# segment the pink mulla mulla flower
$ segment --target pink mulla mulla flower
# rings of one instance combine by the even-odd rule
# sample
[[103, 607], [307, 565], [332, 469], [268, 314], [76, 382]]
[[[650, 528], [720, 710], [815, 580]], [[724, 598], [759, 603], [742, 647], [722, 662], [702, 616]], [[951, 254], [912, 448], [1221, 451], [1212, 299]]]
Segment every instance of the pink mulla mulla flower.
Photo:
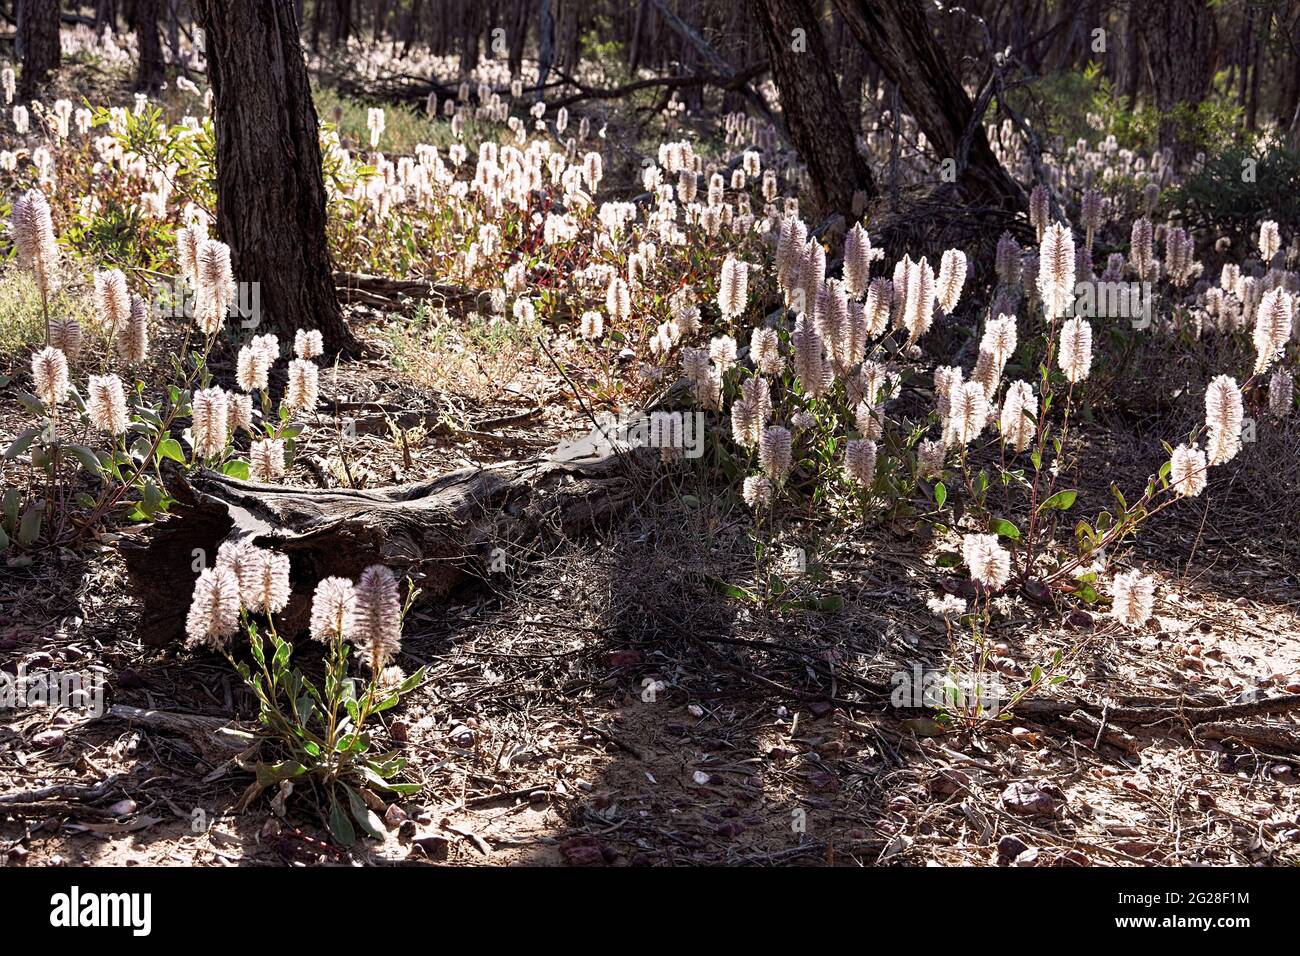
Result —
[[242, 391], [249, 392], [257, 390], [265, 390], [268, 386], [268, 376], [271, 363], [269, 357], [264, 351], [245, 345], [239, 350], [236, 368], [236, 384]]
[[130, 315], [124, 328], [120, 330], [115, 338], [115, 343], [118, 354], [129, 364], [140, 364], [148, 358], [149, 339], [147, 320], [147, 307], [141, 297], [132, 295]]
[[1048, 318], [1060, 316], [1073, 299], [1077, 264], [1073, 239], [1069, 229], [1061, 223], [1054, 223], [1044, 231], [1040, 244], [1036, 285]]
[[220, 387], [211, 387], [196, 391], [192, 400], [192, 418], [191, 435], [196, 454], [201, 458], [215, 458], [225, 450], [229, 435], [227, 396]]
[[50, 326], [50, 344], [61, 351], [70, 359], [75, 359], [80, 351], [83, 340], [83, 331], [79, 322], [74, 317], [68, 317], [61, 319], [51, 319]]
[[372, 565], [363, 571], [356, 585], [356, 629], [352, 641], [366, 653], [373, 673], [380, 674], [400, 648], [401, 628], [401, 602], [397, 579], [386, 566]]
[[1207, 484], [1206, 472], [1208, 467], [1205, 454], [1200, 448], [1194, 445], [1180, 444], [1173, 452], [1171, 458], [1169, 480], [1175, 494], [1181, 497], [1196, 497], [1203, 491]]
[[996, 534], [968, 534], [963, 537], [962, 546], [963, 559], [971, 573], [971, 577], [990, 590], [996, 590], [1004, 586], [1010, 577], [1010, 554], [1001, 545]]
[[54, 292], [57, 282], [58, 246], [53, 226], [50, 207], [43, 193], [33, 188], [15, 200], [11, 210], [10, 229], [16, 251], [16, 256], [19, 267], [32, 272], [39, 290], [44, 297]]
[[313, 412], [317, 404], [319, 391], [317, 366], [310, 361], [302, 359], [294, 359], [289, 362], [288, 375], [288, 388], [283, 401], [286, 408], [292, 411], [302, 411]]
[[874, 482], [877, 456], [877, 447], [874, 441], [867, 439], [851, 439], [846, 443], [845, 460], [845, 471], [850, 479], [865, 486], [869, 486]]
[[775, 377], [780, 375], [784, 368], [785, 362], [780, 352], [779, 338], [775, 329], [763, 327], [753, 329], [750, 342], [750, 357], [757, 371], [761, 374]]
[[227, 308], [236, 291], [231, 263], [230, 248], [225, 244], [213, 239], [205, 239], [198, 243], [196, 254], [197, 283], [196, 320], [201, 330], [208, 335], [215, 334], [224, 322]]
[[109, 335], [117, 335], [128, 325], [131, 316], [132, 302], [125, 274], [118, 268], [102, 272], [97, 272], [94, 277], [94, 301], [96, 314], [100, 327]]
[[1209, 466], [1223, 464], [1235, 457], [1241, 447], [1241, 433], [1244, 411], [1242, 394], [1235, 380], [1231, 376], [1219, 375], [1212, 380], [1207, 387], [1205, 399], [1205, 424], [1208, 432], [1207, 453]]
[[276, 483], [283, 479], [285, 472], [285, 448], [283, 439], [267, 438], [253, 442], [250, 451], [250, 480], [262, 483]]
[[87, 414], [93, 426], [111, 436], [118, 436], [125, 432], [129, 423], [128, 412], [122, 380], [116, 375], [110, 374], [103, 376], [92, 375], [89, 379], [87, 401]]
[[939, 310], [945, 314], [951, 314], [958, 304], [967, 275], [967, 258], [962, 250], [950, 249], [943, 253], [937, 283], [936, 295]]
[[303, 359], [315, 359], [323, 354], [323, 336], [320, 330], [311, 330], [299, 329], [295, 334], [294, 350], [297, 357]]
[[287, 606], [290, 595], [290, 560], [288, 555], [265, 549], [256, 549], [251, 558], [241, 568], [239, 580], [243, 604], [253, 613], [278, 614]]
[[1067, 320], [1063, 325], [1060, 335], [1058, 363], [1067, 380], [1072, 383], [1077, 383], [1086, 379], [1090, 372], [1092, 360], [1092, 337], [1091, 328], [1087, 321], [1079, 316]]
[[238, 576], [229, 567], [215, 567], [203, 570], [196, 582], [186, 622], [187, 637], [191, 645], [205, 645], [218, 649], [224, 648], [238, 629], [240, 606], [240, 589]]
[[778, 425], [770, 425], [762, 430], [759, 445], [759, 461], [766, 475], [778, 485], [783, 482], [790, 468], [792, 459], [792, 436], [788, 429]]
[[1155, 583], [1153, 579], [1142, 575], [1136, 570], [1116, 575], [1113, 584], [1113, 593], [1112, 616], [1123, 625], [1130, 628], [1142, 627], [1153, 614]]
[[742, 495], [745, 502], [753, 511], [760, 511], [770, 507], [773, 499], [774, 489], [772, 482], [766, 476], [749, 476], [744, 479]]
[[310, 634], [312, 639], [328, 644], [352, 640], [356, 627], [356, 593], [354, 583], [342, 577], [328, 577], [321, 580], [314, 591], [310, 621]]
[[717, 296], [719, 309], [724, 319], [736, 318], [744, 312], [748, 295], [747, 263], [736, 260], [734, 256], [728, 255], [722, 265]]
[[63, 352], [52, 346], [48, 346], [33, 355], [31, 362], [33, 389], [37, 397], [49, 411], [66, 399], [70, 387], [67, 360]]
[[868, 233], [859, 222], [846, 234], [844, 244], [843, 274], [846, 291], [851, 295], [856, 297], [865, 294], [871, 285], [870, 272], [872, 257], [872, 249]]

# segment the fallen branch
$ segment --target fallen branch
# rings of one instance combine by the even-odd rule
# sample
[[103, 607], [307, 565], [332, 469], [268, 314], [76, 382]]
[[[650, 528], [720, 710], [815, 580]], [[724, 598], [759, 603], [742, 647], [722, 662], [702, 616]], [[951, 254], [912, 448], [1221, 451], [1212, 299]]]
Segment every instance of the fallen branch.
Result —
[[163, 470], [169, 496], [177, 501], [168, 518], [152, 526], [142, 539], [124, 546], [129, 586], [144, 611], [136, 633], [145, 644], [157, 646], [180, 640], [197, 570], [211, 565], [222, 542], [247, 538], [291, 556], [293, 597], [277, 623], [283, 633], [294, 636], [306, 626], [314, 585], [326, 576], [356, 577], [368, 564], [381, 563], [409, 576], [427, 601], [445, 599], [455, 586], [471, 578], [481, 578], [498, 559], [517, 565], [536, 543], [575, 535], [613, 516], [632, 500], [636, 485], [621, 459], [629, 459], [636, 468], [648, 467], [655, 454], [651, 448], [612, 453], [592, 435], [585, 441], [572, 443], [538, 459], [463, 469], [431, 480], [373, 490], [300, 488], [240, 481], [206, 470], [187, 478], [178, 467]]
[[1082, 699], [1070, 701], [1038, 700], [1021, 701], [1015, 709], [1016, 716], [1045, 720], [1060, 720], [1079, 711], [1097, 717], [1105, 716], [1109, 721], [1140, 725], [1169, 720], [1177, 720], [1193, 726], [1214, 722], [1259, 716], [1270, 716], [1300, 710], [1300, 695], [1289, 695], [1245, 703], [1198, 707], [1188, 707], [1179, 702], [1172, 702], [1168, 705], [1135, 707], [1111, 706]]

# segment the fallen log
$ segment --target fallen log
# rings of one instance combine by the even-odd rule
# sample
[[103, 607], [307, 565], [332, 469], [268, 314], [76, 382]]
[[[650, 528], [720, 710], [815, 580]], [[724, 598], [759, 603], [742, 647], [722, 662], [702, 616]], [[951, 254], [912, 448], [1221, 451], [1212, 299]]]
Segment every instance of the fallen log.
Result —
[[472, 303], [476, 308], [486, 311], [491, 303], [488, 292], [416, 279], [398, 279], [362, 273], [336, 271], [332, 274], [340, 302], [349, 303], [355, 302], [376, 307], [397, 310], [403, 306], [403, 299], [432, 301], [444, 307], [455, 304]]
[[168, 493], [175, 501], [169, 515], [123, 549], [130, 588], [143, 610], [137, 634], [143, 643], [158, 647], [182, 639], [193, 583], [202, 569], [212, 564], [221, 543], [250, 537], [255, 543], [290, 555], [292, 598], [276, 625], [288, 636], [305, 630], [314, 586], [325, 576], [355, 577], [367, 566], [379, 562], [408, 577], [422, 590], [422, 601], [445, 599], [453, 588], [472, 577], [484, 578], [494, 564], [515, 567], [537, 543], [569, 538], [611, 518], [633, 499], [642, 472], [657, 454], [649, 449], [612, 449], [594, 434], [532, 461], [508, 461], [481, 468], [466, 468], [434, 479], [380, 489], [313, 489], [242, 481], [206, 470], [188, 477], [177, 467], [163, 470]]

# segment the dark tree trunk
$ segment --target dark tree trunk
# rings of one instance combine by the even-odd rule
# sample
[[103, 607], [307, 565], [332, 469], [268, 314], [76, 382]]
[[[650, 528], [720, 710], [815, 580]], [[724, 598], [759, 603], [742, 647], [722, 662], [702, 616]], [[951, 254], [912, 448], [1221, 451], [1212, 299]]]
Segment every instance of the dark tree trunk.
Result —
[[19, 98], [25, 101], [33, 99], [49, 78], [49, 74], [61, 65], [61, 53], [59, 37], [60, 7], [58, 0], [19, 0], [18, 11], [17, 49], [21, 51], [22, 68], [18, 91]]
[[415, 42], [420, 38], [421, 32], [420, 24], [423, 11], [423, 0], [412, 0], [412, 5], [409, 15], [405, 21], [404, 30], [403, 57], [407, 56]]
[[156, 91], [161, 89], [165, 81], [165, 70], [159, 28], [159, 20], [161, 0], [139, 0], [137, 7], [136, 33], [138, 38], [139, 58], [137, 78], [137, 88], [148, 91]]
[[217, 229], [230, 248], [237, 281], [259, 283], [262, 314], [276, 331], [290, 335], [297, 329], [320, 328], [329, 352], [349, 349], [352, 344], [335, 293], [326, 234], [326, 200], [316, 117], [291, 0], [261, 0], [257, 3], [231, 3], [226, 0], [194, 0], [195, 15], [205, 30], [209, 81], [214, 97], [217, 179]]
[[1124, 36], [1124, 70], [1120, 92], [1130, 110], [1135, 109], [1141, 81], [1143, 61], [1139, 23], [1139, 15], [1136, 4], [1131, 4], [1127, 15]]
[[1024, 207], [1025, 195], [1006, 173], [992, 151], [979, 117], [974, 116], [974, 106], [930, 29], [921, 0], [833, 0], [852, 33], [889, 78], [897, 84], [904, 101], [940, 158], [956, 160], [957, 183], [969, 198], [1012, 209]]
[[[551, 69], [554, 65], [555, 55], [555, 21], [553, 13], [553, 0], [539, 0], [538, 31], [539, 61], [539, 76], [538, 83], [539, 87], [544, 87]], [[542, 99], [543, 94], [539, 88], [537, 99]]]
[[531, 18], [532, 0], [515, 0], [509, 37], [508, 68], [512, 78], [520, 75], [522, 68], [522, 61], [526, 46], [529, 31], [528, 26]]
[[311, 39], [311, 48], [313, 52], [318, 52], [320, 47], [320, 40], [323, 22], [323, 12], [325, 5], [325, 0], [315, 0], [313, 5]]
[[1217, 28], [1208, 0], [1166, 0], [1160, 3], [1142, 4], [1139, 24], [1150, 70], [1156, 105], [1162, 114], [1159, 129], [1159, 145], [1172, 147], [1181, 156], [1193, 147], [1181, 138], [1179, 124], [1172, 113], [1179, 104], [1195, 105], [1203, 100], [1208, 93], [1214, 75]]
[[353, 5], [352, 0], [335, 0], [335, 16], [332, 40], [332, 45], [346, 44], [351, 35], [353, 27]]
[[97, 36], [102, 35], [103, 31], [108, 30], [116, 31], [116, 3], [112, 0], [96, 0], [93, 30]]
[[[791, 140], [807, 168], [822, 213], [839, 212], [854, 221], [854, 194], [861, 192], [867, 200], [878, 194], [869, 167], [857, 150], [854, 131], [846, 116], [819, 23], [808, 0], [750, 0], [750, 9], [763, 34], [780, 96], [782, 110]], [[807, 45], [797, 50], [796, 43]]]

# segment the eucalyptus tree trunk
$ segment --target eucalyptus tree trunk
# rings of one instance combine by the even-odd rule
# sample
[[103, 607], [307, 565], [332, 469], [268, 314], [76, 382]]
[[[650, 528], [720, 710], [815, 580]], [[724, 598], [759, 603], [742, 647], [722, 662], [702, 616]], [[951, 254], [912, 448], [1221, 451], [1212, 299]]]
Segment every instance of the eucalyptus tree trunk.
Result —
[[258, 283], [263, 331], [274, 330], [291, 336], [298, 329], [320, 328], [328, 352], [347, 350], [353, 344], [336, 297], [326, 236], [326, 198], [316, 118], [292, 0], [259, 0], [255, 3], [224, 0], [193, 0], [196, 17], [205, 32], [209, 82], [212, 90], [216, 143], [218, 235], [230, 246], [236, 280]]
[[1217, 33], [1214, 15], [1208, 0], [1166, 0], [1160, 3], [1148, 3], [1141, 6], [1140, 29], [1148, 60], [1156, 104], [1161, 113], [1159, 132], [1160, 145], [1172, 147], [1181, 156], [1192, 148], [1183, 136], [1175, 111], [1180, 105], [1195, 106], [1207, 96], [1214, 76]]
[[165, 71], [159, 26], [161, 0], [137, 0], [136, 11], [136, 29], [139, 57], [137, 77], [137, 88], [147, 91], [159, 91], [165, 82]]
[[750, 9], [763, 34], [780, 96], [782, 111], [791, 141], [807, 168], [816, 197], [824, 212], [841, 212], [852, 222], [855, 217], [855, 194], [861, 193], [866, 200], [876, 196], [875, 182], [864, 158], [857, 151], [855, 133], [847, 118], [818, 20], [809, 0], [750, 0]]
[[1026, 201], [1022, 191], [1007, 174], [991, 149], [981, 119], [948, 58], [934, 37], [921, 0], [833, 0], [850, 31], [887, 76], [897, 85], [903, 100], [932, 145], [939, 161], [954, 160], [958, 184], [969, 198], [1012, 209], [1022, 208]]
[[59, 38], [60, 8], [59, 0], [19, 0], [17, 11], [18, 26], [15, 43], [23, 64], [18, 89], [19, 98], [25, 102], [33, 99], [48, 80], [51, 72], [59, 68], [62, 59]]

